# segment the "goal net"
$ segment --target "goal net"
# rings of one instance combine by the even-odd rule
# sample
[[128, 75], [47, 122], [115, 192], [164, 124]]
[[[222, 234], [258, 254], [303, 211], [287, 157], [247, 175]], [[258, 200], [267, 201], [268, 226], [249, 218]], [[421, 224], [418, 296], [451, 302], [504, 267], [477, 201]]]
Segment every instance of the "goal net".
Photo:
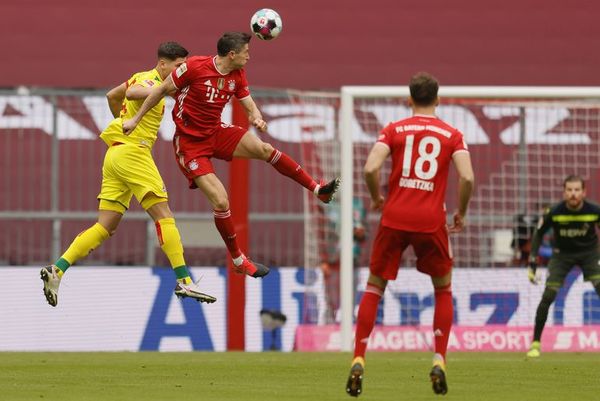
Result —
[[[600, 165], [600, 92], [593, 88], [443, 87], [440, 89], [441, 103], [437, 110], [437, 116], [462, 131], [469, 146], [476, 176], [476, 186], [469, 209], [466, 231], [451, 237], [454, 256], [456, 301], [473, 314], [464, 313], [460, 320], [462, 325], [497, 324], [531, 325], [542, 286], [529, 287], [524, 270], [513, 269], [525, 265], [529, 237], [544, 207], [561, 199], [563, 179], [570, 174], [578, 174], [588, 181], [588, 199], [599, 199], [597, 184]], [[311, 300], [306, 308], [305, 323], [331, 323], [330, 298], [338, 296], [339, 308], [332, 321], [342, 323], [342, 349], [348, 349], [351, 339], [351, 324], [358, 300], [367, 278], [369, 253], [380, 215], [368, 212], [370, 200], [362, 175], [365, 160], [381, 129], [390, 122], [411, 116], [411, 111], [406, 102], [408, 87], [343, 87], [340, 100], [313, 94], [293, 94], [293, 103], [305, 105], [305, 114], [313, 119], [311, 126], [318, 126], [314, 120], [323, 117], [321, 129], [335, 123], [335, 130], [321, 130], [329, 135], [316, 136], [302, 143], [304, 168], [325, 177], [342, 176], [342, 188], [337, 200], [330, 205], [322, 205], [313, 197], [306, 197], [305, 262], [307, 277], [322, 277], [322, 263], [341, 265], [338, 291], [327, 289], [327, 280], [323, 280], [324, 295]], [[415, 265], [414, 255], [409, 250], [403, 257], [399, 279], [389, 284], [385, 300], [391, 296], [399, 307], [393, 310], [385, 301], [377, 322], [384, 324], [431, 324], [432, 300], [418, 294], [420, 290], [409, 291], [412, 285], [424, 285], [431, 290], [427, 277], [416, 284], [410, 271]], [[449, 218], [457, 207], [457, 176], [451, 168], [448, 184], [446, 203]], [[364, 240], [357, 239], [356, 231], [366, 211]], [[381, 182], [386, 192], [389, 163], [383, 169]], [[494, 309], [484, 313], [480, 303]], [[467, 298], [460, 298], [460, 292], [469, 293]]]

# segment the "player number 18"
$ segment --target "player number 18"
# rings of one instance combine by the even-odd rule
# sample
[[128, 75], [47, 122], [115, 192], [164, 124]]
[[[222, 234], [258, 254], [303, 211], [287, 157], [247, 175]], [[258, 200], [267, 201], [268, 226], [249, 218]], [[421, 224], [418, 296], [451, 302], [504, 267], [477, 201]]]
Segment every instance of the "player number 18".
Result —
[[[431, 136], [425, 136], [418, 142], [418, 157], [415, 162], [414, 167], [414, 171], [416, 176], [421, 179], [426, 180], [433, 178], [437, 174], [438, 164], [436, 158], [440, 154], [441, 148], [441, 144], [438, 138]], [[408, 135], [405, 139], [405, 145], [403, 162], [402, 177], [409, 177], [411, 172], [414, 139], [415, 135]]]

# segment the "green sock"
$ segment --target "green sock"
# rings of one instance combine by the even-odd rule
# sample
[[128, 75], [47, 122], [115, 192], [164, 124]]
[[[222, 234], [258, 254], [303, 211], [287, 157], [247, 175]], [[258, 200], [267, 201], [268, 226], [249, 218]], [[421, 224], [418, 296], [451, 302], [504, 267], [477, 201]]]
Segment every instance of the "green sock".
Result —
[[62, 258], [58, 259], [55, 263], [55, 265], [63, 274], [71, 265], [67, 260], [61, 257]]

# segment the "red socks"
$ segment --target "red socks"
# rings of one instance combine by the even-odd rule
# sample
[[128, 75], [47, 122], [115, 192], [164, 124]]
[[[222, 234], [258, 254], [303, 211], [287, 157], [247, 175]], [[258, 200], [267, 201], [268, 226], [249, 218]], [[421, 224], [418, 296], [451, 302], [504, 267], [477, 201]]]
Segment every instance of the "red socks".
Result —
[[237, 243], [235, 230], [230, 210], [229, 209], [224, 211], [213, 210], [215, 225], [223, 239], [230, 254], [232, 258], [237, 258], [242, 254]]
[[300, 165], [287, 155], [278, 150], [275, 149], [267, 161], [269, 163], [280, 173], [294, 180], [304, 187], [313, 192], [317, 184], [301, 167]]
[[[373, 329], [377, 315], [378, 304], [385, 290], [368, 283], [360, 304], [356, 325], [355, 343], [354, 358], [359, 357], [365, 358], [366, 349], [369, 337]], [[453, 309], [451, 285], [435, 289], [435, 306], [433, 327], [435, 339], [435, 352], [439, 354], [445, 358], [453, 319]]]
[[435, 288], [435, 309], [434, 313], [433, 326], [435, 341], [435, 352], [443, 356], [445, 361], [449, 337], [453, 319], [453, 307], [451, 286], [449, 283], [446, 287]]
[[369, 337], [373, 329], [377, 315], [378, 304], [385, 290], [368, 283], [360, 303], [357, 319], [356, 326], [355, 343], [354, 358], [359, 357], [364, 358]]

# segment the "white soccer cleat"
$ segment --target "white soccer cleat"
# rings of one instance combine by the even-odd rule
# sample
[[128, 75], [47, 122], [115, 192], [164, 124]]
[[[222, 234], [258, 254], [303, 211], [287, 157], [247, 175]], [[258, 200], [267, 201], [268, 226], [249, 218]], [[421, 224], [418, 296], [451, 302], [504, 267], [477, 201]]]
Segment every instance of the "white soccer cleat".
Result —
[[200, 288], [197, 283], [188, 283], [190, 284], [177, 283], [177, 284], [174, 290], [175, 295], [179, 298], [183, 298], [188, 297], [192, 298], [199, 302], [203, 302], [210, 303], [216, 302], [216, 298], [210, 295], [201, 292]]
[[50, 266], [43, 267], [40, 272], [40, 276], [43, 282], [43, 291], [47, 301], [51, 306], [56, 307], [58, 300], [58, 291], [61, 279], [59, 275], [59, 269], [54, 265], [48, 265]]

